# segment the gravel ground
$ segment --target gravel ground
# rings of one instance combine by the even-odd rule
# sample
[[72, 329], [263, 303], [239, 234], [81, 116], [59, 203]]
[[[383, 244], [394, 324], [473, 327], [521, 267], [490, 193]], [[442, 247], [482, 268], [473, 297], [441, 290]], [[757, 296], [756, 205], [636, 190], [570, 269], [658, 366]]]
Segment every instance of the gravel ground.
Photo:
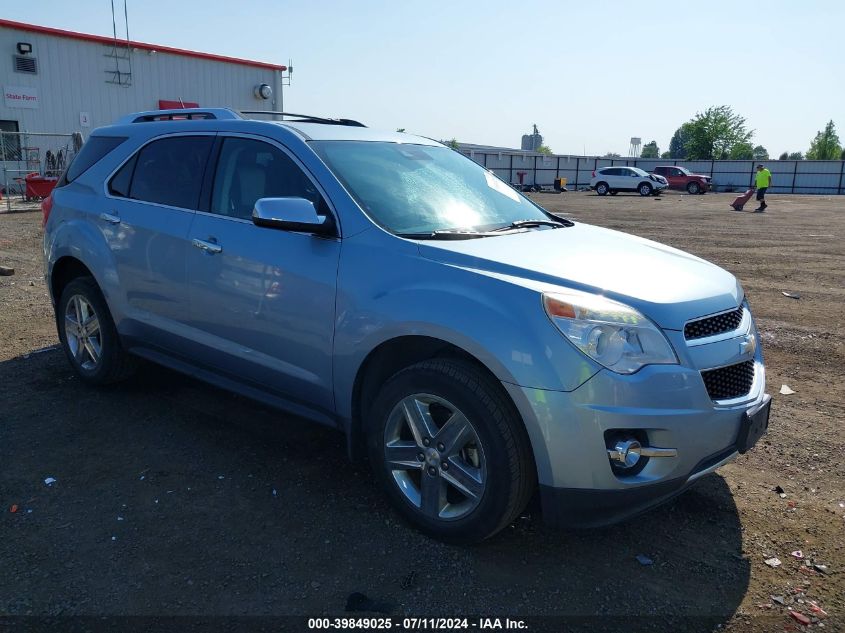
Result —
[[[541, 205], [576, 219], [656, 239], [712, 260], [737, 274], [745, 287], [762, 333], [768, 368], [768, 388], [775, 398], [769, 432], [753, 451], [705, 479], [675, 501], [624, 524], [601, 530], [565, 532], [545, 528], [533, 506], [509, 529], [477, 547], [455, 547], [430, 540], [404, 525], [385, 503], [366, 469], [347, 464], [342, 436], [155, 366], [145, 366], [136, 380], [103, 390], [80, 385], [59, 350], [42, 348], [57, 343], [52, 313], [41, 271], [40, 214], [34, 209], [0, 214], [0, 265], [14, 267], [17, 273], [0, 281], [0, 616], [342, 615], [350, 593], [362, 592], [394, 615], [601, 616], [581, 623], [592, 631], [605, 622], [631, 629], [638, 622], [653, 630], [799, 630], [790, 608], [815, 619], [811, 600], [829, 615], [820, 619], [828, 632], [845, 628], [845, 441], [842, 434], [845, 387], [845, 198], [772, 195], [767, 214], [735, 213], [728, 208], [731, 194], [598, 197], [574, 193], [534, 195]], [[784, 383], [796, 392], [786, 397], [777, 393]], [[774, 569], [763, 562], [773, 556], [783, 563]], [[641, 553], [654, 562], [644, 566], [635, 559]], [[800, 300], [783, 296], [782, 290], [800, 294]], [[821, 573], [804, 561], [828, 566]], [[789, 553], [801, 549], [803, 561]]]

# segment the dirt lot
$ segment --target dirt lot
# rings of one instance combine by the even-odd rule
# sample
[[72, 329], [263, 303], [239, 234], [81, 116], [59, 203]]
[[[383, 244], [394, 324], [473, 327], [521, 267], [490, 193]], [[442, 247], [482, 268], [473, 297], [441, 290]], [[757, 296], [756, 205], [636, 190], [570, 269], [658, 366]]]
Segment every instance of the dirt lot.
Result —
[[[477, 547], [453, 547], [430, 541], [401, 523], [374, 487], [367, 470], [348, 466], [341, 436], [161, 369], [147, 366], [136, 380], [107, 390], [82, 387], [58, 350], [31, 353], [57, 342], [49, 302], [41, 273], [39, 212], [0, 213], [0, 265], [13, 266], [17, 273], [0, 281], [0, 615], [341, 615], [351, 592], [362, 592], [395, 615], [602, 616], [569, 624], [667, 630], [802, 630], [788, 608], [815, 618], [811, 601], [827, 612], [824, 631], [845, 629], [845, 442], [842, 431], [845, 408], [845, 197], [771, 196], [768, 214], [735, 213], [727, 207], [732, 194], [597, 197], [586, 193], [535, 196], [542, 205], [576, 219], [660, 240], [714, 261], [738, 275], [746, 290], [764, 338], [769, 391], [775, 395], [770, 431], [757, 447], [668, 505], [620, 526], [587, 532], [558, 532], [543, 526], [534, 510], [500, 535]], [[548, 620], [535, 620], [533, 629], [562, 627]], [[775, 569], [763, 563], [774, 555], [783, 562]], [[791, 386], [795, 395], [778, 395], [782, 383]], [[638, 553], [653, 559], [652, 566], [637, 563]], [[826, 565], [826, 573], [816, 571], [804, 561]], [[800, 300], [783, 296], [782, 290], [800, 294]], [[302, 619], [287, 630], [305, 630]]]

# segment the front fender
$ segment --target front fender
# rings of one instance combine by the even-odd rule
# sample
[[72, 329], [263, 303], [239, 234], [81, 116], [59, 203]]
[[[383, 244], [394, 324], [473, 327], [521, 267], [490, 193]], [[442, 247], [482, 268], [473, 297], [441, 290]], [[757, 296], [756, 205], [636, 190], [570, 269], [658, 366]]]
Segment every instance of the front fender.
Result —
[[545, 314], [538, 291], [498, 278], [421, 257], [416, 244], [373, 230], [344, 241], [339, 272], [334, 351], [334, 380], [338, 416], [351, 419], [354, 383], [358, 372], [370, 352], [381, 344], [397, 337], [418, 335], [440, 339], [462, 349], [479, 360], [503, 383], [559, 391], [573, 391], [601, 368], [567, 343]]

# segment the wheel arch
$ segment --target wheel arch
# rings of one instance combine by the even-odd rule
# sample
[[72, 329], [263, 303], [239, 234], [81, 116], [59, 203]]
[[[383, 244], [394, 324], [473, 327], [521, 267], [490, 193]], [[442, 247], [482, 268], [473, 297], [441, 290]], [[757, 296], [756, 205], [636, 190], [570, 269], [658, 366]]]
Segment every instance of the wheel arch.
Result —
[[56, 260], [51, 267], [49, 278], [49, 289], [54, 303], [58, 302], [65, 287], [74, 279], [85, 276], [91, 277], [97, 283], [95, 275], [87, 265], [79, 259], [71, 255], [65, 255]]
[[[352, 388], [351, 417], [346, 430], [349, 454], [352, 461], [360, 461], [365, 458], [364, 432], [367, 407], [374, 399], [381, 385], [400, 370], [419, 362], [436, 358], [460, 360], [474, 367], [490, 378], [492, 383], [496, 385], [512, 407], [515, 415], [519, 416], [519, 410], [509, 393], [501, 385], [500, 380], [490, 368], [476, 356], [455, 344], [439, 338], [423, 335], [403, 335], [386, 340], [371, 350], [360, 365], [356, 373]], [[522, 426], [528, 436], [523, 420]]]

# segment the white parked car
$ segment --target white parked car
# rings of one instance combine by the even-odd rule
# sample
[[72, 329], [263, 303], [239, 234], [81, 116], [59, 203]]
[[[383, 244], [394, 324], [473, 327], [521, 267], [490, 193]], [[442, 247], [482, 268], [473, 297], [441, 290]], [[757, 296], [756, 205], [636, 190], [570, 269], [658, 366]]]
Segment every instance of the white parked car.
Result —
[[609, 194], [614, 195], [621, 191], [628, 191], [637, 192], [642, 196], [656, 195], [668, 187], [668, 182], [664, 177], [648, 173], [636, 167], [616, 166], [612, 167], [605, 167], [594, 171], [590, 183], [590, 188], [596, 191], [598, 195], [603, 196]]

